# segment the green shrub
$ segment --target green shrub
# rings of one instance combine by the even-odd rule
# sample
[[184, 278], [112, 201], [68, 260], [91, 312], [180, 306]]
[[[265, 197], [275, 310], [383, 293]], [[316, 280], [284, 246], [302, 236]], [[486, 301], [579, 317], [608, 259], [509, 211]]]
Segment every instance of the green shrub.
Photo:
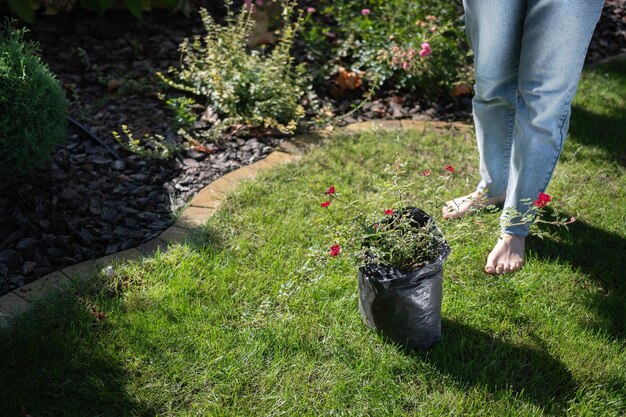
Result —
[[[289, 21], [293, 10], [292, 4], [283, 4], [283, 25], [279, 39], [270, 52], [264, 48], [248, 48], [247, 43], [255, 26], [250, 8], [243, 7], [237, 15], [232, 11], [231, 2], [226, 1], [228, 12], [224, 26], [215, 22], [206, 10], [202, 9], [201, 14], [206, 32], [205, 36], [184, 40], [180, 47], [181, 53], [181, 69], [170, 68], [168, 75], [158, 74], [169, 86], [187, 93], [192, 98], [208, 108], [204, 118], [216, 116], [208, 135], [205, 130], [202, 138], [214, 138], [228, 128], [234, 126], [258, 127], [278, 130], [285, 133], [293, 133], [305, 112], [302, 102], [312, 91], [303, 65], [294, 66], [291, 51], [294, 36], [298, 29], [299, 19], [294, 22]], [[183, 105], [188, 108], [194, 103], [187, 101]]]
[[[368, 0], [364, 1], [350, 0], [338, 2], [329, 0], [315, 1], [315, 11], [307, 14], [301, 36], [307, 47], [307, 57], [317, 85], [336, 73], [339, 65], [354, 71], [363, 71], [367, 80], [420, 93], [427, 96], [446, 94], [450, 92], [453, 85], [459, 82], [469, 83], [471, 56], [465, 40], [461, 1], [447, 2], [439, 0]], [[414, 51], [417, 55], [411, 64], [402, 66], [403, 59], [394, 59], [394, 50], [400, 53]], [[418, 56], [424, 42], [430, 45], [433, 53], [426, 57]]]
[[35, 54], [35, 45], [23, 41], [23, 31], [13, 31], [7, 29], [7, 35], [0, 34], [0, 182], [7, 182], [11, 179], [43, 166], [49, 159], [53, 150], [65, 137], [67, 105], [63, 92], [54, 76], [43, 62]]

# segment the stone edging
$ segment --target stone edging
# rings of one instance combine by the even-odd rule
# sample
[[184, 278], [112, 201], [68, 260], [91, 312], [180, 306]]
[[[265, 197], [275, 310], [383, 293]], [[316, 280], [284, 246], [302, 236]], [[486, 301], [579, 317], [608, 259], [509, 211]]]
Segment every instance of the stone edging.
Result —
[[[159, 249], [164, 252], [169, 245], [183, 242], [188, 236], [189, 230], [202, 225], [215, 213], [224, 201], [227, 193], [233, 190], [242, 181], [255, 178], [257, 174], [278, 165], [297, 161], [302, 157], [304, 147], [319, 141], [319, 137], [314, 135], [302, 135], [282, 145], [264, 159], [229, 173], [206, 186], [194, 197], [174, 224], [157, 237], [137, 247], [96, 259], [79, 263], [51, 273], [0, 297], [0, 327], [7, 327], [13, 317], [27, 310], [34, 301], [56, 291], [61, 290], [73, 282], [78, 282], [86, 276], [90, 276], [96, 268], [101, 269], [118, 262], [131, 261], [149, 256]], [[461, 128], [469, 128], [468, 124], [456, 122], [382, 120], [350, 124], [340, 130], [353, 133], [374, 129], [422, 129], [428, 126], [440, 128], [450, 126]]]

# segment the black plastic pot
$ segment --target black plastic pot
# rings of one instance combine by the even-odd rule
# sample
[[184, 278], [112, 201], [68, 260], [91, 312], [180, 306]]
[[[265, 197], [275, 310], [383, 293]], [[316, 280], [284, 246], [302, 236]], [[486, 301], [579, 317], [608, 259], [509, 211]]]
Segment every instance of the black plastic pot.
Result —
[[429, 250], [433, 255], [430, 262], [426, 265], [410, 272], [405, 272], [388, 265], [368, 264], [358, 270], [359, 308], [364, 324], [408, 350], [427, 350], [441, 340], [441, 307], [442, 303], [443, 263], [451, 251], [440, 230], [429, 215], [418, 208], [408, 207], [401, 211], [411, 216], [417, 227], [428, 226], [433, 238]]

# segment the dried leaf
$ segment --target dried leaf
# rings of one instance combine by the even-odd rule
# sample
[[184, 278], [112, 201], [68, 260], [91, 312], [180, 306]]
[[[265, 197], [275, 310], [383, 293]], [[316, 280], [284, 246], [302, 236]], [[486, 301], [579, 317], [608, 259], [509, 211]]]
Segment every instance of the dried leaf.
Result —
[[107, 90], [110, 92], [116, 91], [116, 90], [120, 88], [122, 84], [120, 80], [116, 79], [112, 79], [108, 82], [107, 86]]
[[457, 97], [469, 95], [471, 95], [473, 90], [471, 86], [467, 84], [463, 83], [459, 83], [455, 85], [454, 86], [452, 92], [452, 96]]
[[338, 75], [336, 81], [336, 85], [342, 90], [354, 90], [359, 88], [362, 86], [363, 72], [358, 71], [349, 71], [343, 67], [339, 67]]

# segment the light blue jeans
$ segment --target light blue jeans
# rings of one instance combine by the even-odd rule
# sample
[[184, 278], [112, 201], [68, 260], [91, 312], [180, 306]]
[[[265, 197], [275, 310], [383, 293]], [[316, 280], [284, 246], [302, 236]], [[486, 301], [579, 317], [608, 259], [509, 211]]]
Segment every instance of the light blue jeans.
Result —
[[571, 103], [576, 91], [590, 39], [601, 14], [604, 0], [464, 0], [466, 28], [469, 41], [474, 53], [475, 65], [475, 95], [473, 99], [473, 112], [480, 158], [480, 182], [477, 189], [490, 197], [505, 195], [504, 210], [501, 219], [504, 233], [526, 236], [530, 226], [528, 222], [520, 224], [520, 218], [510, 214], [512, 208], [521, 214], [534, 211], [533, 202], [547, 187], [562, 149], [569, 126]]

